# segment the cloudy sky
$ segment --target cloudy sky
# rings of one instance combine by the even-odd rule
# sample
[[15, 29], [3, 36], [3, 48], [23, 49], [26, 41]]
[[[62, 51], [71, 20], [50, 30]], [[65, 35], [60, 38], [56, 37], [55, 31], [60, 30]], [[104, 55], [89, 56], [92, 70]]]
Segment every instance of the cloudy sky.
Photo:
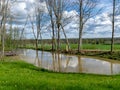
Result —
[[[112, 26], [110, 14], [112, 11], [112, 6], [110, 2], [111, 1], [113, 0], [101, 0], [98, 6], [98, 8], [103, 8], [102, 12], [98, 15], [97, 16], [90, 19], [88, 21], [85, 26], [84, 30], [84, 34], [83, 37], [86, 38], [98, 38], [111, 37], [111, 33], [112, 29], [111, 31]], [[11, 7], [12, 8], [11, 10], [14, 15], [16, 15], [14, 21], [14, 26], [20, 27], [22, 30], [24, 23], [25, 25], [26, 18], [28, 13], [35, 13], [32, 11], [34, 11], [32, 7], [32, 6], [35, 1], [36, 0], [19, 0], [18, 2]], [[78, 19], [77, 17], [73, 17], [73, 18], [69, 20], [71, 20], [71, 24], [70, 22], [66, 27], [65, 25], [65, 30], [67, 34], [67, 37], [72, 38], [78, 38], [78, 31], [77, 27], [78, 27], [77, 23]], [[115, 37], [120, 37], [120, 15], [118, 15], [116, 16], [115, 31]], [[28, 24], [25, 29], [26, 34], [26, 38], [34, 38], [34, 35], [33, 37], [31, 26]], [[72, 9], [68, 11], [64, 11], [64, 17], [73, 16], [77, 14], [76, 10]], [[51, 38], [51, 34], [48, 34], [51, 32], [48, 30], [44, 30], [47, 28], [43, 28], [43, 32], [42, 37], [45, 38]], [[45, 7], [46, 7], [45, 3], [43, 3], [45, 2], [41, 3], [41, 5], [46, 11], [47, 14], [47, 11]], [[44, 26], [48, 26], [50, 22], [46, 22], [46, 25]], [[64, 37], [62, 33], [61, 34], [62, 39]]]

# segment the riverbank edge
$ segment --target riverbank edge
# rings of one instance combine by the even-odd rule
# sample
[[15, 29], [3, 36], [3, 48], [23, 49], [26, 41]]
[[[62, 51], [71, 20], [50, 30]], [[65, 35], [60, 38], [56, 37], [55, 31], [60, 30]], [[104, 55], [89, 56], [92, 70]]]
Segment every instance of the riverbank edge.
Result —
[[[101, 58], [113, 60], [117, 60], [120, 61], [120, 51], [115, 51], [111, 52], [107, 50], [80, 50], [82, 51], [78, 53], [78, 51], [76, 50], [65, 51], [67, 50], [52, 51], [51, 49], [44, 49], [38, 48], [38, 50], [50, 52], [63, 53], [64, 54], [75, 55], [88, 56], [96, 57]], [[31, 49], [35, 50], [36, 49], [32, 47], [32, 48], [25, 47], [20, 49]]]
[[32, 70], [44, 72], [54, 74], [61, 74], [68, 75], [66, 74], [80, 75], [84, 75], [97, 76], [105, 76], [109, 77], [114, 76], [119, 76], [120, 74], [111, 74], [113, 75], [105, 74], [99, 74], [85, 73], [76, 73], [72, 72], [74, 73], [70, 72], [60, 72], [54, 71], [39, 67], [36, 66], [23, 60], [19, 59], [19, 56], [6, 56], [0, 60], [0, 64], [13, 64], [11, 63], [18, 65], [20, 65], [22, 69], [23, 68], [28, 68]]

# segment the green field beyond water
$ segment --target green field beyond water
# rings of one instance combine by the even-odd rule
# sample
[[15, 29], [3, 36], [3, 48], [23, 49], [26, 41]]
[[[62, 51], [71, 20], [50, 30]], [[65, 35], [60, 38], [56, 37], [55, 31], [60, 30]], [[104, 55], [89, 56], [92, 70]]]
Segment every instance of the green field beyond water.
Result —
[[28, 64], [22, 61], [16, 60], [15, 60], [12, 58], [5, 58], [4, 61], [0, 61], [0, 90], [119, 90], [120, 88], [120, 77], [119, 75], [111, 76], [100, 75], [84, 74], [71, 74], [59, 73], [55, 73], [38, 68], [30, 64]]
[[[83, 50], [104, 50], [102, 51], [106, 50], [109, 50], [110, 52], [111, 45], [109, 44], [83, 44], [82, 47]], [[44, 44], [43, 48], [45, 49], [43, 50], [49, 50], [53, 47], [52, 46], [51, 44]], [[77, 49], [78, 45], [76, 44], [70, 44], [71, 51], [72, 50], [77, 50], [78, 48]], [[119, 51], [120, 49], [120, 45], [119, 44], [115, 44], [114, 46], [114, 50], [117, 51]], [[66, 49], [66, 45], [65, 44], [61, 44], [61, 50], [65, 50]], [[30, 44], [26, 45], [27, 48], [35, 48], [35, 46]], [[41, 49], [41, 45], [39, 45], [39, 49]]]
[[[88, 51], [86, 50], [91, 51], [89, 50], [94, 51], [103, 51], [101, 52], [96, 52], [98, 53], [94, 52], [96, 53], [92, 52], [90, 52], [83, 54], [87, 56], [92, 56], [104, 58], [115, 60], [120, 60], [120, 51], [119, 53], [120, 49], [120, 45], [119, 44], [115, 44], [114, 47], [114, 52], [110, 53], [109, 50], [110, 52], [111, 45], [107, 44], [83, 44], [82, 50], [84, 50]], [[45, 44], [42, 50], [41, 46], [40, 44], [38, 49], [40, 50], [51, 51], [52, 46], [48, 44]], [[73, 53], [76, 49], [77, 51], [77, 44], [70, 44], [70, 46]], [[35, 49], [35, 46], [30, 44], [27, 44], [29, 45], [25, 45], [27, 46], [22, 48], [32, 49]], [[61, 44], [61, 49], [59, 50], [66, 50], [66, 45], [65, 44]], [[108, 53], [103, 53], [106, 52]], [[79, 56], [79, 53], [78, 54]]]

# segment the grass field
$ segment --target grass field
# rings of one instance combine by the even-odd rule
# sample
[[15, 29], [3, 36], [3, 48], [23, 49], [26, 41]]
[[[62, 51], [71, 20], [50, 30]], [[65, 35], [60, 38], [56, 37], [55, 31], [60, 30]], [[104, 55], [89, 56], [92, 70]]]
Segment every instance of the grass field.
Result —
[[[83, 50], [110, 50], [111, 46], [110, 44], [83, 44], [82, 47]], [[48, 44], [44, 44], [44, 50], [49, 50], [53, 47], [52, 46]], [[70, 44], [71, 49], [73, 50], [77, 50], [78, 45], [76, 44]], [[114, 50], [117, 51], [119, 51], [120, 49], [120, 45], [119, 44], [115, 44], [114, 46]], [[66, 45], [65, 44], [61, 44], [61, 50], [65, 50], [66, 49]], [[36, 47], [30, 44], [25, 46], [28, 48], [34, 48]], [[39, 49], [41, 49], [41, 47], [39, 44]]]
[[110, 76], [101, 75], [83, 74], [73, 74], [57, 73], [49, 72], [43, 69], [38, 68], [30, 64], [28, 64], [22, 61], [16, 60], [15, 60], [12, 58], [5, 58], [4, 61], [0, 61], [0, 90], [119, 90], [120, 86], [120, 75]]

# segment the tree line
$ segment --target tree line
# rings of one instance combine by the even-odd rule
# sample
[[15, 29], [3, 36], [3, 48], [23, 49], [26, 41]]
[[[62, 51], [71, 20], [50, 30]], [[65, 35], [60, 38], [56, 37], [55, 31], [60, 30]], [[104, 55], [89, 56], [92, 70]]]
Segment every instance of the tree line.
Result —
[[[74, 17], [77, 17], [78, 19], [76, 23], [78, 24], [78, 28], [75, 28], [79, 31], [78, 35], [79, 37], [77, 42], [78, 46], [78, 52], [80, 53], [82, 50], [82, 38], [85, 26], [89, 19], [96, 16], [102, 12], [103, 8], [98, 8], [100, 0], [35, 0], [35, 3], [30, 5], [33, 11], [32, 13], [29, 13], [29, 10], [27, 14], [26, 20], [24, 23], [23, 28], [16, 28], [18, 27], [13, 28], [13, 24], [12, 21], [14, 18], [13, 13], [12, 15], [11, 9], [12, 5], [16, 3], [18, 1], [16, 0], [0, 0], [0, 41], [1, 46], [2, 56], [4, 56], [5, 46], [6, 48], [8, 44], [13, 44], [12, 41], [18, 40], [22, 41], [24, 36], [27, 24], [31, 27], [33, 36], [34, 36], [36, 46], [36, 50], [38, 50], [38, 43], [39, 39], [43, 40], [42, 34], [42, 30], [47, 29], [45, 30], [50, 30], [52, 34], [51, 33], [52, 41], [52, 50], [55, 51], [59, 51], [60, 49], [60, 47], [61, 31], [65, 37], [66, 47], [69, 52], [71, 50], [68, 37], [65, 31], [66, 28], [64, 27], [66, 26], [70, 23], [71, 23], [70, 19]], [[111, 0], [112, 5], [113, 9], [111, 14], [112, 18], [112, 24], [111, 28], [112, 32], [111, 39], [111, 50], [109, 51], [113, 52], [114, 42], [115, 23], [115, 19], [116, 13], [120, 13], [118, 12], [119, 6], [119, 0]], [[67, 11], [74, 9], [77, 13], [75, 16], [65, 17], [64, 16], [64, 12]], [[40, 3], [45, 3], [45, 6], [44, 6]], [[49, 21], [49, 24], [50, 25], [45, 25], [48, 24], [48, 23], [45, 22]], [[45, 8], [48, 11], [46, 12], [45, 13]], [[43, 46], [43, 44], [41, 41], [41, 46]], [[17, 42], [13, 43], [16, 44]], [[8, 26], [9, 23], [9, 28]], [[6, 43], [7, 45], [4, 44]]]

